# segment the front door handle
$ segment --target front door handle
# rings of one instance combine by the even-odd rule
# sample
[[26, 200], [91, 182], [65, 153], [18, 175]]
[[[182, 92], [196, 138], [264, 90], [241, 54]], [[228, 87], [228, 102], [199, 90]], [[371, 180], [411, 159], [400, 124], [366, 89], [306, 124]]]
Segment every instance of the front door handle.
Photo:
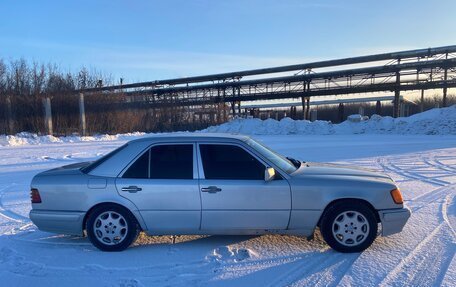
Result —
[[142, 190], [142, 188], [135, 186], [129, 186], [127, 187], [122, 187], [122, 189], [121, 190], [125, 192], [135, 193]]
[[210, 187], [202, 188], [201, 189], [202, 192], [215, 193], [222, 191], [222, 189], [217, 187], [218, 186], [208, 186]]

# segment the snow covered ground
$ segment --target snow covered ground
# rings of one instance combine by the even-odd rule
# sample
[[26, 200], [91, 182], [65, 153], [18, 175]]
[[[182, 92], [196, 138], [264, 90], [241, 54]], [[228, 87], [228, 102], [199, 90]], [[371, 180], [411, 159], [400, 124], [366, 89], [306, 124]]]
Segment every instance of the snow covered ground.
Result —
[[79, 286], [83, 284], [101, 286], [286, 286], [377, 286], [456, 286], [456, 136], [420, 135], [334, 135], [271, 135], [255, 137], [282, 153], [308, 161], [328, 161], [373, 168], [390, 174], [398, 183], [413, 214], [403, 232], [386, 238], [379, 237], [369, 249], [359, 254], [343, 254], [331, 251], [318, 233], [312, 242], [300, 237], [275, 235], [257, 236], [181, 236], [172, 244], [170, 237], [140, 237], [136, 245], [120, 253], [106, 253], [98, 251], [84, 238], [52, 234], [39, 231], [29, 222], [29, 183], [33, 175], [43, 170], [66, 164], [93, 159], [122, 144], [128, 137], [109, 138], [88, 142], [77, 140], [73, 142], [60, 140], [56, 142], [2, 146], [0, 150], [0, 286]]

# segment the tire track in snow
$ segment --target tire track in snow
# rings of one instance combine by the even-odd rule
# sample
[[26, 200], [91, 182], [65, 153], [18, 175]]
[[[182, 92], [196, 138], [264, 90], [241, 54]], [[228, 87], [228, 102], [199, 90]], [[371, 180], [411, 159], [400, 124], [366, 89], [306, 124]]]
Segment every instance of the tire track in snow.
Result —
[[[451, 228], [445, 229], [448, 223], [444, 220], [428, 235], [393, 269], [386, 276], [378, 286], [439, 286], [441, 283], [456, 252], [455, 234], [452, 232]], [[441, 216], [445, 217], [447, 200], [441, 205]]]
[[16, 213], [8, 209], [6, 209], [4, 205], [2, 200], [6, 190], [7, 190], [16, 184], [13, 183], [8, 185], [0, 190], [0, 216], [1, 216], [9, 220], [10, 220], [21, 223], [25, 223], [31, 221], [26, 217]]
[[454, 156], [445, 156], [439, 155], [441, 156], [436, 156], [433, 158], [436, 163], [456, 172], [456, 168], [455, 166], [446, 164], [441, 162], [441, 160], [437, 158], [445, 158], [447, 160], [456, 160], [456, 157]]
[[343, 258], [342, 260], [337, 260], [333, 265], [326, 268], [321, 271], [323, 272], [316, 272], [313, 274], [309, 274], [310, 276], [294, 283], [290, 286], [312, 286], [316, 287], [321, 286], [339, 286], [340, 283], [356, 261], [360, 257], [362, 253], [354, 253], [352, 254], [342, 254]]
[[442, 282], [441, 286], [444, 287], [452, 287], [454, 286], [454, 282], [456, 282], [456, 252], [454, 255], [453, 253], [453, 258], [450, 263], [443, 279], [442, 278]]
[[[82, 237], [70, 235], [54, 234], [45, 233], [38, 231], [34, 225], [30, 222], [17, 228], [13, 228], [10, 233], [16, 236], [10, 240], [28, 243], [39, 244], [46, 244], [56, 246], [92, 246], [92, 244], [88, 241], [87, 237]], [[44, 235], [42, 236], [37, 236], [38, 235]]]
[[65, 278], [78, 277], [78, 279], [91, 277], [95, 276], [99, 278], [103, 286], [107, 286], [106, 283], [115, 274], [114, 278], [116, 281], [122, 278], [146, 278], [148, 282], [158, 286], [170, 286], [174, 285], [185, 286], [200, 286], [204, 282], [208, 282], [218, 274], [214, 272], [219, 265], [213, 262], [208, 262], [204, 260], [200, 260], [181, 263], [153, 264], [155, 265], [138, 266], [120, 267], [109, 267], [97, 264], [88, 263], [79, 266], [71, 267], [52, 266], [39, 262], [27, 260], [25, 256], [17, 251], [17, 248], [3, 247], [0, 250], [0, 263], [5, 271], [23, 276], [36, 277], [45, 277], [51, 274], [55, 278]]
[[434, 198], [441, 193], [448, 189], [449, 189], [456, 185], [454, 184], [450, 184], [452, 185], [449, 185], [441, 187], [434, 189], [431, 190], [421, 194], [414, 197], [409, 200], [411, 202], [418, 201], [422, 201], [428, 199]]
[[435, 156], [430, 156], [432, 157], [423, 157], [423, 161], [430, 166], [447, 173], [446, 176], [449, 176], [456, 175], [456, 170], [453, 169], [455, 168], [450, 168], [450, 167], [439, 162], [435, 159]]
[[[291, 263], [292, 264], [296, 264], [281, 276], [266, 286], [269, 286], [320, 286], [337, 286], [345, 275], [350, 270], [352, 266], [361, 255], [363, 253], [357, 253], [349, 254], [336, 252], [328, 248], [327, 250], [316, 255], [308, 255]], [[309, 256], [312, 256], [312, 261], [307, 260]], [[311, 265], [312, 262], [318, 262], [318, 264]], [[316, 259], [315, 256], [319, 256]]]
[[412, 172], [408, 170], [401, 168], [392, 162], [392, 160], [386, 157], [382, 158], [377, 158], [379, 164], [385, 171], [389, 171], [395, 173], [411, 180], [416, 180], [439, 186], [444, 186], [449, 184], [451, 183], [443, 180], [432, 178], [427, 177], [422, 175], [417, 172]]
[[[441, 212], [442, 222], [413, 249], [406, 257], [401, 260], [399, 264], [388, 273], [381, 282], [379, 286], [437, 286], [441, 284], [455, 254], [456, 246], [454, 241], [455, 237], [455, 233], [446, 215], [446, 208], [449, 201], [449, 197], [454, 197], [451, 192], [454, 188], [455, 184], [439, 179], [427, 177], [421, 174], [415, 169], [407, 170], [392, 162], [391, 158], [378, 158], [377, 162], [385, 171], [389, 171], [395, 173], [411, 180], [417, 180], [441, 187], [415, 197], [408, 202], [408, 206], [415, 212], [435, 201], [442, 200], [441, 207]], [[426, 165], [434, 169], [442, 171], [450, 176], [456, 174], [452, 170], [432, 159], [420, 155], [420, 160]]]
[[[389, 172], [400, 175], [409, 180], [417, 180], [417, 178], [416, 177], [412, 177], [409, 175], [404, 174], [396, 169], [393, 169], [388, 163], [387, 159], [383, 157], [379, 158], [377, 158], [377, 163], [384, 172]], [[430, 183], [433, 184], [435, 183]]]
[[446, 196], [445, 201], [442, 207], [442, 215], [444, 220], [447, 224], [452, 232], [456, 240], [456, 231], [451, 222], [448, 216], [448, 207], [452, 201], [454, 201], [455, 198], [454, 193]]
[[[335, 280], [332, 284], [336, 285], [358, 257], [361, 254], [356, 254], [356, 257], [345, 260], [350, 256], [346, 254], [326, 251], [319, 254], [317, 259], [314, 254], [312, 257], [312, 262], [319, 262], [318, 264], [312, 265], [307, 256], [299, 260], [300, 262], [290, 264], [296, 264], [290, 270], [266, 286], [274, 287], [277, 286], [312, 286], [305, 282], [300, 282], [313, 275], [322, 271], [325, 275], [315, 279], [318, 280], [323, 277], [326, 279], [325, 284], [327, 285], [331, 279]], [[331, 266], [336, 266], [337, 269], [341, 268], [347, 270], [343, 270], [343, 274], [340, 278], [331, 278], [329, 275], [333, 274], [334, 270]]]
[[451, 190], [454, 189], [454, 185], [448, 185], [450, 186], [446, 186], [439, 188], [435, 189], [420, 195], [416, 197], [411, 199], [407, 204], [412, 211], [413, 212], [415, 212], [426, 206], [431, 203], [435, 202], [435, 201], [444, 199]]
[[440, 206], [440, 216], [442, 222], [413, 249], [396, 267], [389, 272], [378, 286], [440, 286], [455, 255], [456, 249], [456, 233], [448, 218], [447, 211], [449, 203], [454, 199], [454, 192], [452, 192], [455, 188], [456, 184], [450, 184], [448, 185], [415, 197], [409, 205], [414, 213], [415, 212], [435, 201], [444, 198]]
[[456, 174], [456, 168], [451, 166], [452, 165], [447, 165], [438, 160], [436, 156], [435, 156], [430, 159], [431, 163], [431, 165], [438, 167], [440, 169], [444, 170], [453, 174]]

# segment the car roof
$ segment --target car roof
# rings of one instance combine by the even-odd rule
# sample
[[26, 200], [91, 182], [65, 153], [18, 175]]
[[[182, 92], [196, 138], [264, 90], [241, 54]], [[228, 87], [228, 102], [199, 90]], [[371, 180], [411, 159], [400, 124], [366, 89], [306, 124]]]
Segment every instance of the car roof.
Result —
[[173, 133], [156, 134], [146, 135], [138, 139], [130, 141], [133, 143], [136, 142], [152, 141], [150, 142], [157, 141], [165, 141], [170, 140], [174, 141], [183, 140], [187, 141], [192, 140], [236, 140], [245, 141], [251, 137], [239, 134], [229, 133], [210, 133], [188, 132], [175, 132]]
[[129, 162], [152, 144], [159, 143], [186, 143], [198, 141], [207, 141], [219, 143], [238, 142], [248, 140], [250, 137], [236, 134], [220, 133], [185, 132], [180, 132], [178, 133], [154, 134], [148, 134], [129, 142], [116, 150], [112, 156], [108, 156], [104, 161], [102, 157], [100, 164], [95, 163], [95, 165], [92, 169], [90, 165], [88, 169], [88, 174], [96, 176], [117, 177], [125, 167], [125, 163]]

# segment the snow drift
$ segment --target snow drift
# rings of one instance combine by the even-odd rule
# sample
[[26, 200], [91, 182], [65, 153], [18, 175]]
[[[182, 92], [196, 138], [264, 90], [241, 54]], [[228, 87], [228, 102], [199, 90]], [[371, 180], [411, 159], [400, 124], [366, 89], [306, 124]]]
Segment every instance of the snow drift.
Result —
[[[335, 134], [414, 134], [441, 135], [456, 135], [456, 105], [446, 108], [434, 109], [408, 117], [401, 118], [383, 117], [378, 115], [374, 115], [369, 119], [365, 120], [359, 115], [351, 118], [359, 118], [359, 121], [348, 120], [338, 124], [334, 124], [328, 121], [318, 121], [312, 122], [304, 120], [293, 120], [289, 118], [285, 118], [279, 121], [272, 119], [263, 120], [257, 119], [235, 119], [223, 124], [216, 126], [212, 126], [200, 132], [237, 133], [255, 135], [278, 135], [301, 134], [314, 134], [318, 135]], [[152, 135], [140, 132], [112, 135], [76, 136], [57, 137], [53, 136], [40, 136], [36, 134], [25, 132], [14, 135], [0, 135], [0, 146], [14, 146], [43, 144], [99, 141], [132, 140], [143, 136]]]
[[235, 119], [221, 125], [209, 127], [201, 132], [212, 132], [235, 133], [258, 135], [278, 135], [301, 134], [363, 134], [367, 133], [372, 134], [416, 134], [439, 135], [456, 135], [456, 105], [446, 108], [434, 109], [408, 117], [394, 118], [388, 116], [384, 117], [377, 115], [373, 115], [370, 119], [358, 121], [353, 121], [347, 120], [339, 124], [334, 124], [328, 121], [318, 121], [312, 122], [305, 120], [293, 120], [289, 118], [285, 118], [279, 121], [272, 119], [262, 120], [254, 118], [250, 119]]
[[103, 141], [126, 140], [131, 140], [145, 135], [145, 133], [139, 132], [122, 134], [112, 135], [108, 135], [80, 136], [71, 136], [57, 137], [48, 135], [44, 136], [40, 136], [36, 134], [26, 132], [22, 132], [15, 135], [0, 135], [0, 146], [11, 146], [32, 145], [54, 143], [63, 143], [82, 142]]

